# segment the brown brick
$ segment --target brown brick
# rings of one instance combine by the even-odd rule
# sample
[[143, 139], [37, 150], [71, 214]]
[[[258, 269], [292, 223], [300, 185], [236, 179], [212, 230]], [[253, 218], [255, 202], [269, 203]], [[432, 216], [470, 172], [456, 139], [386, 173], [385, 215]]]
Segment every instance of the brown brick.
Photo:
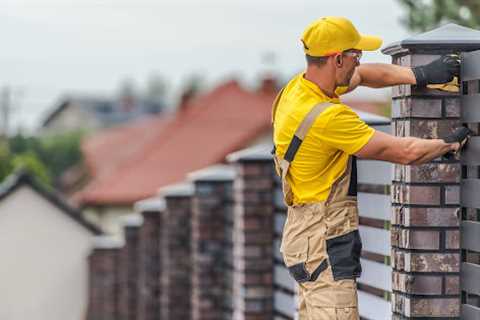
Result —
[[392, 309], [396, 312], [404, 316], [409, 317], [458, 317], [460, 310], [460, 300], [456, 298], [429, 298], [409, 297], [399, 294], [392, 294]]
[[410, 208], [400, 207], [396, 206], [398, 207], [393, 207], [394, 213], [398, 220], [402, 224], [406, 226], [435, 226], [439, 227], [444, 226], [459, 226], [459, 221], [457, 216], [458, 208]]
[[406, 256], [405, 271], [420, 272], [459, 272], [460, 255], [451, 253], [406, 253], [405, 256]]
[[440, 186], [416, 186], [406, 185], [394, 183], [391, 190], [392, 202], [400, 204], [408, 204], [431, 205], [440, 205]]
[[416, 230], [402, 229], [398, 234], [398, 245], [400, 248], [411, 249], [430, 249], [435, 250], [439, 249], [440, 245], [440, 235], [438, 231], [428, 230]]
[[447, 185], [449, 186], [445, 186], [445, 195], [444, 200], [445, 198], [445, 204], [459, 204], [460, 200], [460, 186], [456, 185]]
[[392, 105], [392, 118], [420, 117], [425, 118], [442, 118], [442, 99], [433, 99], [411, 98], [404, 98], [402, 99], [397, 99], [393, 100]]
[[448, 117], [460, 117], [461, 113], [460, 112], [460, 99], [459, 97], [455, 97], [453, 98], [448, 98], [444, 99], [445, 109], [445, 116]]
[[446, 231], [445, 244], [445, 248], [448, 249], [459, 249], [460, 247], [460, 231], [458, 230], [448, 230]]
[[401, 125], [404, 132], [404, 136], [412, 136], [427, 139], [429, 138], [434, 139], [441, 138], [453, 133], [453, 132], [457, 126], [458, 128], [461, 124], [459, 120], [445, 120], [447, 119], [438, 120], [408, 119], [410, 120], [406, 120], [398, 121], [396, 125]]
[[421, 165], [406, 166], [405, 169], [406, 173], [404, 182], [418, 182], [422, 183], [443, 182], [447, 183], [450, 182], [455, 183], [459, 183], [460, 181], [461, 168], [460, 164], [433, 163], [429, 163]]
[[428, 295], [437, 295], [442, 294], [442, 276], [415, 275], [401, 273], [394, 271], [392, 275], [393, 281], [393, 290], [401, 291], [402, 292], [411, 294]]
[[445, 294], [460, 294], [460, 277], [458, 276], [445, 276]]

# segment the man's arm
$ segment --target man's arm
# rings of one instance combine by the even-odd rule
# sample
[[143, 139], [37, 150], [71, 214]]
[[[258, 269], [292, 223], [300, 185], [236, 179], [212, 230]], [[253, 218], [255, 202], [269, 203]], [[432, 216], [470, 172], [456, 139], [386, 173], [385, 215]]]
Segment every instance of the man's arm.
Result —
[[362, 64], [356, 68], [349, 85], [347, 92], [354, 90], [359, 85], [375, 88], [379, 88], [403, 84], [408, 84], [420, 86], [425, 86], [428, 84], [440, 84], [450, 82], [454, 76], [458, 76], [460, 65], [460, 59], [458, 55], [454, 54], [449, 54], [441, 57], [425, 65], [417, 66], [412, 68], [395, 65], [375, 63]]
[[380, 88], [403, 84], [416, 84], [416, 78], [411, 68], [396, 65], [379, 63], [365, 63], [367, 64], [362, 64], [356, 68], [353, 76], [350, 82], [347, 92], [351, 91], [360, 85], [375, 88]]
[[405, 165], [414, 165], [426, 163], [447, 153], [452, 151], [456, 153], [464, 142], [456, 142], [448, 143], [443, 139], [423, 139], [412, 137], [397, 137], [376, 130], [375, 133], [366, 145], [355, 154], [360, 158], [388, 161]]

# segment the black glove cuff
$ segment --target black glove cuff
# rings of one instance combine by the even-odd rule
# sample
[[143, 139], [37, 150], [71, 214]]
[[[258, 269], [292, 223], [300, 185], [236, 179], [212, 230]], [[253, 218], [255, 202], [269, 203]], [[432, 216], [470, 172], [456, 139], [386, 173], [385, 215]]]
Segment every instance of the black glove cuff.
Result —
[[415, 67], [411, 68], [415, 76], [416, 80], [416, 86], [423, 87], [427, 85], [428, 84], [428, 80], [423, 67], [421, 66], [419, 67]]
[[471, 136], [473, 132], [468, 128], [466, 127], [460, 127], [455, 130], [455, 132], [448, 136], [444, 138], [444, 141], [447, 143], [457, 143], [455, 142], [462, 143], [470, 134]]

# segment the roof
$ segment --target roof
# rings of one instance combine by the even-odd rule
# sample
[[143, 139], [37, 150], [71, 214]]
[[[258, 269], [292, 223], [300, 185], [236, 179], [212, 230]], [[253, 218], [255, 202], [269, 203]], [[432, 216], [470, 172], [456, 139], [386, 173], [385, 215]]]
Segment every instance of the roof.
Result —
[[[270, 131], [270, 120], [271, 104], [276, 94], [272, 91], [250, 91], [240, 86], [236, 81], [232, 80], [217, 87], [210, 92], [191, 101], [188, 106], [170, 117], [156, 117], [146, 122], [123, 127], [117, 131], [108, 131], [98, 136], [93, 136], [84, 146], [86, 160], [93, 172], [93, 179], [75, 198], [83, 205], [130, 205], [139, 200], [153, 196], [162, 187], [183, 181], [189, 173], [223, 161], [229, 153], [246, 147], [256, 139]], [[102, 169], [105, 165], [109, 169]]]
[[34, 179], [32, 176], [24, 171], [20, 171], [6, 178], [2, 184], [0, 184], [0, 201], [5, 199], [15, 191], [22, 186], [28, 186], [50, 203], [64, 213], [70, 218], [74, 220], [93, 234], [97, 235], [101, 235], [102, 231], [98, 228], [84, 219], [81, 212], [67, 203], [60, 195], [55, 192]]

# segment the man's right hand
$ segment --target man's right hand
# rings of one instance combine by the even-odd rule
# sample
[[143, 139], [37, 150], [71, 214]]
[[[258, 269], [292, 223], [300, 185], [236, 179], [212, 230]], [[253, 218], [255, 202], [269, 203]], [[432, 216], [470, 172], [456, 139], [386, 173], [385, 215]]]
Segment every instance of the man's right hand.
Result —
[[449, 54], [443, 56], [436, 60], [428, 64], [421, 66], [413, 67], [412, 70], [415, 76], [417, 86], [425, 86], [428, 84], [442, 84], [447, 83], [453, 80], [454, 76], [459, 76], [460, 66], [460, 59], [459, 55], [455, 54]]
[[463, 147], [473, 133], [469, 128], [465, 127], [459, 127], [450, 135], [443, 139], [445, 142], [451, 144], [451, 150], [445, 154], [445, 158], [450, 159], [454, 158], [455, 154], [459, 152]]

